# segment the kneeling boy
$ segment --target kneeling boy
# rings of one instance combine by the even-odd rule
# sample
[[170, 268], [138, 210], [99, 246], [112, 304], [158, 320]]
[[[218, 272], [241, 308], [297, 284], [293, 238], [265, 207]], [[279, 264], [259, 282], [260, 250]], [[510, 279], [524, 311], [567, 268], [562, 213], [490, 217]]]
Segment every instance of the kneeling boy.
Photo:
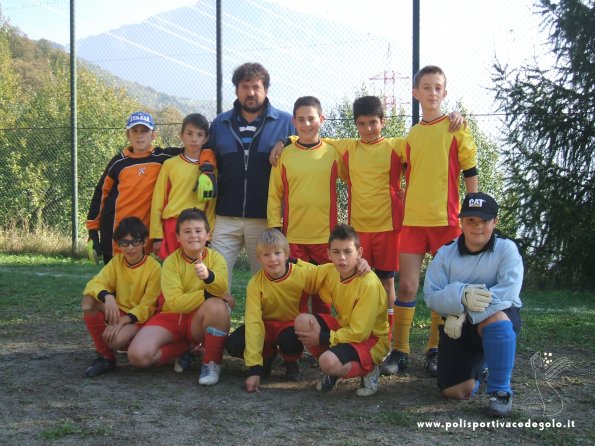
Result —
[[185, 353], [195, 344], [203, 343], [205, 349], [199, 381], [201, 385], [212, 385], [218, 382], [223, 353], [230, 322], [230, 304], [221, 297], [227, 292], [227, 268], [224, 258], [217, 252], [205, 246], [210, 236], [210, 230], [207, 218], [203, 211], [195, 208], [183, 210], [178, 218], [176, 227], [177, 239], [181, 246], [164, 260], [161, 283], [164, 301], [162, 310], [147, 322], [135, 338], [128, 350], [128, 356], [131, 363], [138, 367], [146, 367], [164, 364]]
[[265, 378], [270, 374], [272, 363], [279, 351], [284, 361], [287, 379], [293, 381], [300, 380], [299, 359], [302, 355], [304, 347], [294, 331], [294, 320], [299, 313], [300, 303], [307, 295], [315, 291], [314, 285], [316, 270], [316, 266], [300, 260], [289, 260], [289, 243], [278, 229], [268, 229], [263, 232], [256, 245], [257, 258], [263, 269], [252, 277], [247, 286], [245, 317], [245, 324], [237, 328], [228, 338], [227, 350], [230, 355], [236, 357], [244, 357], [249, 376], [246, 380], [246, 390], [250, 392], [259, 391], [261, 378]]
[[523, 262], [515, 243], [494, 233], [497, 220], [498, 205], [491, 196], [480, 192], [466, 194], [460, 214], [462, 230], [461, 236], [438, 250], [426, 273], [424, 287], [425, 300], [428, 307], [445, 317], [444, 327], [440, 330], [438, 368], [438, 385], [446, 398], [467, 399], [475, 394], [479, 386], [479, 377], [484, 368], [488, 367], [487, 391], [490, 396], [488, 411], [491, 415], [506, 416], [511, 412], [512, 402], [511, 378], [516, 350], [516, 337], [521, 328], [520, 309], [522, 305], [519, 295], [523, 278]]
[[357, 391], [357, 396], [369, 396], [377, 392], [379, 373], [378, 366], [389, 350], [386, 291], [377, 276], [373, 274], [358, 276], [356, 272], [357, 263], [362, 254], [358, 235], [351, 226], [341, 224], [335, 227], [330, 236], [328, 254], [333, 264], [319, 265], [317, 273], [317, 286], [321, 298], [334, 306], [337, 317], [326, 314], [300, 314], [295, 321], [295, 331], [299, 338], [318, 359], [323, 375], [316, 389], [326, 391], [332, 390], [338, 378], [362, 377], [360, 387]]
[[121, 250], [86, 286], [83, 292], [84, 296], [81, 304], [85, 324], [94, 342], [98, 356], [85, 372], [88, 377], [94, 377], [112, 370], [117, 366], [115, 352], [126, 348], [144, 323], [154, 314], [160, 290], [160, 264], [154, 259], [144, 254], [144, 249], [148, 235], [148, 229], [138, 217], [129, 217], [120, 221], [113, 235], [113, 239]]

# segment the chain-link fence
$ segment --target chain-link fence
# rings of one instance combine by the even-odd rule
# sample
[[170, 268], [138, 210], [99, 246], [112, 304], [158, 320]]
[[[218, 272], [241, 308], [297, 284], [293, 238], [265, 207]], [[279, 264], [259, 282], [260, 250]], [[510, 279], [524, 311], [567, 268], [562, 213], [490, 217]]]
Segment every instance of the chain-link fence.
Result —
[[[341, 111], [361, 92], [383, 96], [388, 116], [398, 115], [411, 125], [412, 1], [373, 1], [363, 9], [361, 2], [324, 1], [309, 10], [301, 8], [316, 2], [221, 0], [223, 110], [230, 108], [235, 98], [231, 77], [234, 67], [248, 61], [260, 62], [271, 72], [270, 100], [276, 107], [290, 111], [297, 96], [314, 95], [321, 99], [325, 113], [333, 116], [326, 128], [349, 118]], [[79, 236], [84, 237], [84, 225], [92, 191], [109, 159], [126, 145], [124, 123], [128, 113], [142, 108], [156, 115], [159, 145], [179, 145], [177, 136], [183, 115], [199, 111], [211, 119], [216, 115], [216, 0], [204, 0], [152, 16], [143, 21], [79, 39], [76, 52], [79, 58], [78, 95], [78, 202]], [[0, 169], [0, 228], [44, 225], [69, 238], [71, 225], [72, 177], [69, 119], [68, 50], [43, 41], [30, 41], [13, 28], [23, 14], [50, 7], [68, 18], [69, 1], [21, 1], [17, 3], [1, 1], [3, 17], [0, 52], [0, 102], [0, 154], [5, 165]], [[538, 42], [535, 31], [538, 19], [530, 10], [531, 1], [504, 0], [421, 2], [421, 26], [420, 65], [433, 64], [442, 66], [448, 78], [448, 109], [463, 108], [476, 123], [477, 131], [494, 144], [499, 144], [500, 121], [491, 92], [490, 70], [495, 57], [513, 64], [528, 56], [527, 43]], [[78, 3], [77, 30], [91, 24], [86, 8], [95, 7], [97, 16], [127, 14], [133, 16], [139, 5], [111, 0]], [[507, 20], [495, 20], [505, 11]]]

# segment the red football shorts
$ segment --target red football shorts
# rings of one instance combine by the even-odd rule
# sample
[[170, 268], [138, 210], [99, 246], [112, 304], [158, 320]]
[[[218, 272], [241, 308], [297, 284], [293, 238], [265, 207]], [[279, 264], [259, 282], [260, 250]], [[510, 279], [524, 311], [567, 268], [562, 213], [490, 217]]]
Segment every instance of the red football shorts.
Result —
[[[358, 355], [360, 365], [367, 375], [369, 373], [374, 369], [375, 364], [371, 356], [371, 350], [378, 340], [376, 336], [372, 335], [366, 340], [359, 343], [355, 342], [347, 343], [355, 349]], [[317, 314], [326, 324], [329, 329], [336, 332], [341, 326], [336, 318], [328, 314]], [[308, 347], [312, 355], [317, 358], [329, 348], [328, 346], [318, 346], [314, 347]]]
[[363, 256], [372, 268], [384, 271], [399, 271], [399, 265], [400, 239], [402, 237], [399, 231], [394, 231], [382, 232], [358, 232], [360, 239], [361, 246], [363, 249]]
[[[265, 331], [265, 336], [263, 348], [263, 358], [268, 358], [273, 354], [274, 348], [278, 343], [279, 334], [286, 329], [294, 326], [294, 319], [289, 321], [264, 321]], [[282, 360], [289, 361], [295, 361], [299, 359], [301, 355], [300, 356], [284, 355], [281, 351]]]
[[415, 226], [403, 226], [401, 230], [401, 253], [416, 254], [421, 254], [430, 253], [433, 257], [439, 248], [448, 242], [458, 237], [461, 233], [461, 228], [456, 226], [423, 227]]
[[145, 326], [159, 326], [165, 328], [171, 333], [173, 338], [172, 343], [183, 341], [195, 342], [192, 337], [191, 326], [192, 319], [195, 313], [194, 310], [193, 312], [184, 314], [180, 313], [157, 313], [145, 323]]
[[290, 257], [308, 262], [313, 261], [317, 264], [325, 264], [330, 262], [328, 255], [328, 244], [299, 244], [289, 243], [290, 253]]
[[164, 260], [180, 246], [177, 240], [176, 227], [177, 218], [170, 218], [163, 221], [163, 237], [159, 252], [158, 254], [161, 259]]

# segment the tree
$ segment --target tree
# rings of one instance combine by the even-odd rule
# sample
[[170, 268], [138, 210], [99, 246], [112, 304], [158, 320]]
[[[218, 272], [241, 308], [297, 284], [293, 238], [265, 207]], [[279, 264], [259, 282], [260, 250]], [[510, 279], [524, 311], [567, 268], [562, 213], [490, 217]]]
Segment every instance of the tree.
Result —
[[499, 109], [505, 113], [504, 123], [508, 130], [504, 159], [507, 175], [505, 193], [511, 199], [504, 212], [515, 215], [518, 220], [526, 262], [530, 276], [542, 283], [546, 280], [557, 285], [573, 285], [594, 286], [595, 266], [592, 257], [595, 247], [594, 229], [595, 225], [594, 136], [595, 100], [595, 3], [577, 0], [540, 0], [539, 11], [543, 18], [541, 27], [549, 32], [548, 42], [556, 59], [556, 67], [543, 69], [536, 60], [516, 70], [495, 62], [493, 77]]

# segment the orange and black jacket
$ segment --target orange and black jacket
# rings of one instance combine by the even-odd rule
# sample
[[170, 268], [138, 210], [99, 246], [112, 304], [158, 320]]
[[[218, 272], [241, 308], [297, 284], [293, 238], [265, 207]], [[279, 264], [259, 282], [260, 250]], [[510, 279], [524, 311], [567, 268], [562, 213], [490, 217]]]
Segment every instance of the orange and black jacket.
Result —
[[[104, 257], [104, 261], [109, 261], [113, 254], [119, 250], [116, 244], [112, 242], [113, 232], [121, 220], [126, 217], [135, 216], [141, 219], [149, 229], [150, 225], [150, 214], [153, 190], [159, 172], [164, 161], [182, 152], [181, 148], [153, 148], [147, 152], [140, 155], [134, 153], [129, 146], [111, 159], [95, 189], [88, 212], [86, 226], [88, 230], [99, 230]], [[152, 248], [149, 242], [146, 247], [147, 252]]]

